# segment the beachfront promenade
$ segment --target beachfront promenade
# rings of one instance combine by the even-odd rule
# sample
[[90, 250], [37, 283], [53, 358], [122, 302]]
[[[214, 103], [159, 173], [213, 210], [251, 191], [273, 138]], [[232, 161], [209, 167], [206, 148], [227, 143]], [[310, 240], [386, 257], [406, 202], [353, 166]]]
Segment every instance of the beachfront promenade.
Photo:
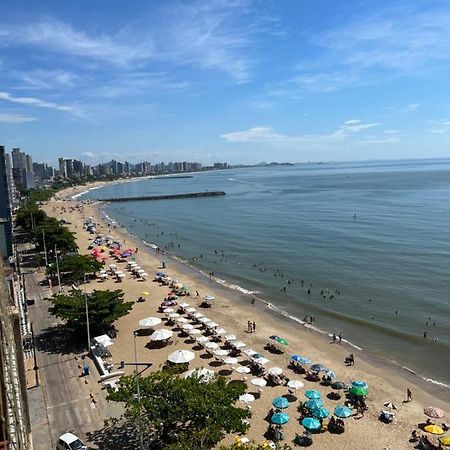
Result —
[[167, 195], [149, 196], [123, 197], [115, 197], [103, 199], [99, 198], [95, 200], [107, 202], [115, 202], [138, 201], [150, 201], [163, 200], [182, 199], [193, 198], [212, 197], [223, 196], [227, 194], [222, 191], [208, 191], [206, 192], [201, 192], [187, 193]]

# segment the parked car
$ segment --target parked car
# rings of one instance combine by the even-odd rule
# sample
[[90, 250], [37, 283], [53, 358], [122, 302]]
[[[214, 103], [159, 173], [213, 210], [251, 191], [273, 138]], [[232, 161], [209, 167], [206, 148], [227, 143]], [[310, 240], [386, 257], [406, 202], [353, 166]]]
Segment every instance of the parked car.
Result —
[[87, 450], [87, 446], [76, 436], [73, 434], [69, 432], [67, 432], [60, 436], [57, 445], [56, 449], [59, 450]]

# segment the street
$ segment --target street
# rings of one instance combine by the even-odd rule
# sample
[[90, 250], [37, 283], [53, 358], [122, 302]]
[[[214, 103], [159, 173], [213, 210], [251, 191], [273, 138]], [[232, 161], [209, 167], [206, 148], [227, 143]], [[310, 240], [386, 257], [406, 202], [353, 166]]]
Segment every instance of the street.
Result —
[[59, 321], [48, 313], [50, 302], [43, 299], [51, 295], [50, 289], [43, 287], [38, 284], [43, 277], [43, 269], [34, 273], [29, 269], [25, 269], [24, 275], [27, 297], [35, 299], [35, 304], [28, 307], [29, 319], [33, 326], [36, 344], [37, 362], [40, 386], [28, 388], [28, 395], [32, 428], [34, 450], [44, 450], [55, 449], [58, 437], [69, 430], [85, 441], [88, 433], [99, 431], [104, 427], [104, 418], [120, 415], [121, 409], [119, 405], [112, 403], [107, 403], [105, 399], [106, 393], [98, 382], [98, 374], [93, 362], [87, 357], [91, 372], [89, 376], [82, 376], [83, 362], [81, 358], [86, 352], [86, 348], [76, 349], [77, 353], [70, 350], [71, 344], [66, 341], [63, 328], [58, 327]]

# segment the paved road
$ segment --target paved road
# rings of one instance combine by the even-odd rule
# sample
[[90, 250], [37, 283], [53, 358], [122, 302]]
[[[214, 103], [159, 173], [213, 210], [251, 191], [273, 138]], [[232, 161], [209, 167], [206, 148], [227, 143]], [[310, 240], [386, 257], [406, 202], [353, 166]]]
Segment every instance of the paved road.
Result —
[[33, 325], [35, 337], [38, 344], [37, 359], [39, 370], [40, 386], [28, 390], [34, 450], [44, 450], [55, 449], [58, 437], [63, 433], [70, 430], [82, 439], [86, 439], [86, 433], [102, 429], [106, 417], [117, 416], [120, 412], [120, 407], [116, 404], [109, 404], [104, 400], [105, 394], [98, 382], [98, 375], [92, 361], [88, 360], [92, 373], [87, 377], [81, 377], [82, 365], [81, 354], [61, 353], [52, 349], [53, 344], [58, 346], [57, 341], [52, 342], [45, 330], [58, 324], [54, 317], [49, 315], [48, 310], [50, 303], [43, 299], [51, 295], [50, 290], [38, 285], [38, 281], [43, 278], [41, 274], [28, 271], [25, 275], [26, 290], [28, 298], [36, 298], [35, 304], [28, 308], [29, 318]]

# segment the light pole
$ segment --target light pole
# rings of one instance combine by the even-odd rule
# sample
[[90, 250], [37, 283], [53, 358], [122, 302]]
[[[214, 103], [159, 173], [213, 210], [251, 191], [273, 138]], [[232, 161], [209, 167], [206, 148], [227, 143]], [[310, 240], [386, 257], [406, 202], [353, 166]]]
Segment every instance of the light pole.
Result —
[[57, 276], [59, 288], [59, 292], [61, 292], [61, 284], [59, 268], [59, 263], [58, 258], [57, 247], [55, 243], [55, 255], [57, 271]]
[[88, 351], [88, 355], [89, 355], [91, 351], [90, 340], [90, 333], [89, 316], [88, 301], [88, 297], [86, 291], [86, 274], [84, 274], [84, 293], [85, 305], [86, 313], [87, 329], [87, 333]]
[[143, 439], [141, 423], [141, 397], [140, 392], [139, 377], [138, 368], [137, 353], [137, 349], [136, 338], [138, 334], [137, 331], [133, 331], [134, 339], [134, 343], [135, 365], [135, 373], [136, 383], [137, 393], [137, 397], [139, 408], [139, 422], [138, 424], [139, 428], [139, 432], [140, 450], [143, 450]]
[[45, 262], [46, 268], [48, 265], [47, 251], [46, 246], [45, 233], [43, 229], [42, 231], [43, 241], [44, 250]]

